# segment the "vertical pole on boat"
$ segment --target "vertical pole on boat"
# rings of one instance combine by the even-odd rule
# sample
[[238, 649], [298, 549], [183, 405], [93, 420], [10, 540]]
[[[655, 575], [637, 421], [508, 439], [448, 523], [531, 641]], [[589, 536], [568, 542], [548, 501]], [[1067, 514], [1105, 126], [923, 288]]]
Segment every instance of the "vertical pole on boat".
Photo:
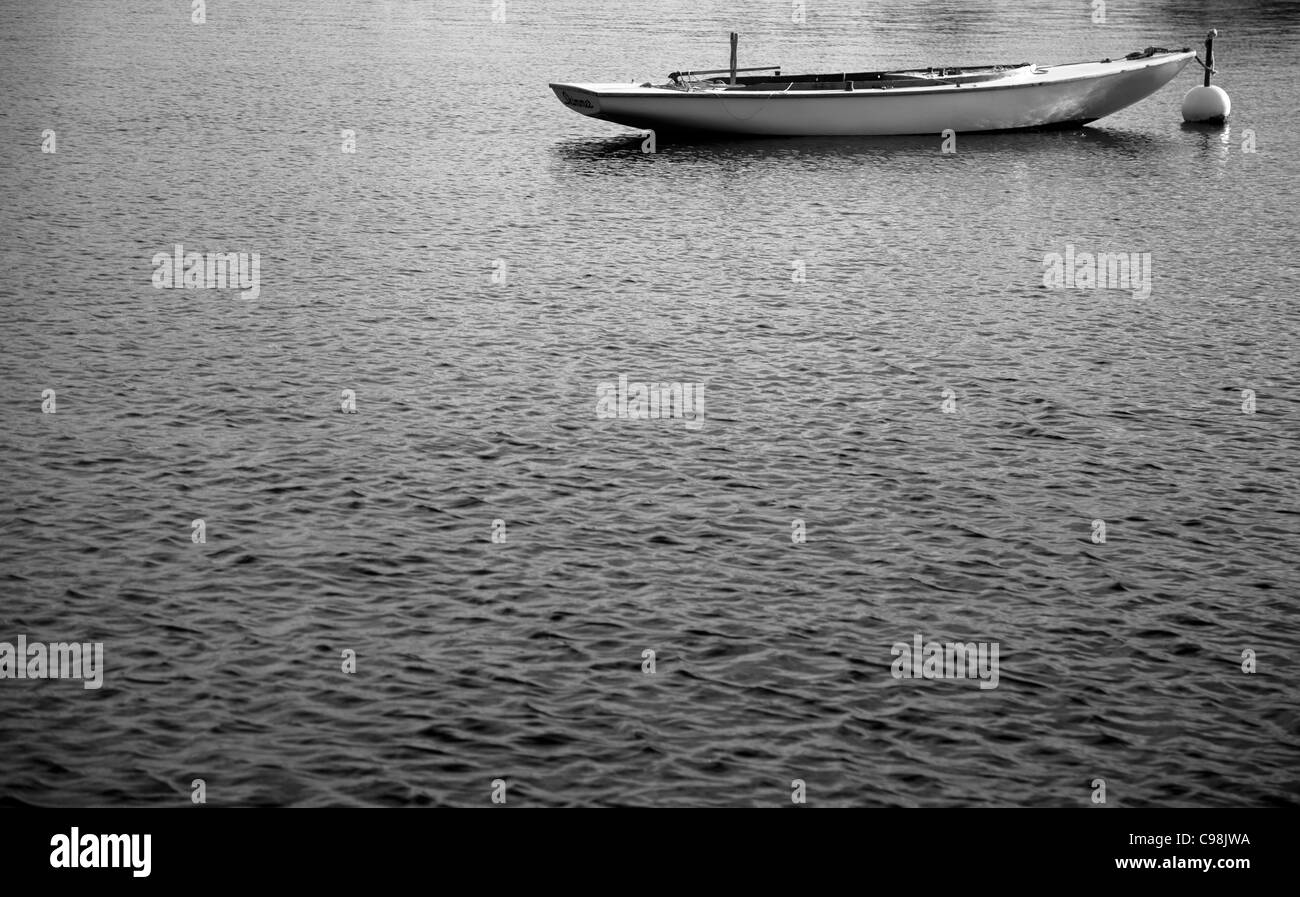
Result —
[[1217, 29], [1212, 29], [1208, 34], [1205, 42], [1206, 50], [1204, 81], [1203, 87], [1210, 87], [1211, 71], [1214, 63], [1213, 54], [1213, 41], [1217, 34]]
[[733, 31], [730, 35], [730, 85], [736, 85], [737, 61], [737, 52], [738, 34]]

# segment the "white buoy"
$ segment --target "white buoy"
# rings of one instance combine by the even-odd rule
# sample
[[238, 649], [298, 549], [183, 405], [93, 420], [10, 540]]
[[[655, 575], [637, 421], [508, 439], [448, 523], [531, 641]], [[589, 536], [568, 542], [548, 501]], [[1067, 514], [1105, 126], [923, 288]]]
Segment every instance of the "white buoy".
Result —
[[1185, 121], [1190, 122], [1224, 121], [1231, 112], [1231, 101], [1226, 91], [1215, 85], [1194, 87], [1185, 95], [1182, 105], [1182, 114]]
[[1210, 30], [1205, 42], [1206, 50], [1204, 84], [1188, 91], [1182, 102], [1182, 116], [1186, 122], [1224, 122], [1229, 115], [1231, 110], [1231, 102], [1227, 93], [1222, 88], [1209, 84], [1213, 67], [1213, 41], [1217, 34], [1217, 30]]

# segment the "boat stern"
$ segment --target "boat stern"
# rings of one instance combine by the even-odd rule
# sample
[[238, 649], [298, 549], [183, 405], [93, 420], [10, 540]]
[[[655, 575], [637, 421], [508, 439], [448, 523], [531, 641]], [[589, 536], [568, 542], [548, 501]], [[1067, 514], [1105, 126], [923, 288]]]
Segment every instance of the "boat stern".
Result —
[[601, 109], [598, 85], [581, 85], [557, 83], [550, 83], [550, 87], [562, 104], [573, 111], [587, 116], [600, 117]]

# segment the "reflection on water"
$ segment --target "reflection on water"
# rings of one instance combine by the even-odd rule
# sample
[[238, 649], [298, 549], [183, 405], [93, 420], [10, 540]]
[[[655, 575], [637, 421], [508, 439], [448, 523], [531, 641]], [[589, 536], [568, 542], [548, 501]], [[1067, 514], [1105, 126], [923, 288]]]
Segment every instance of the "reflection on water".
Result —
[[[555, 143], [549, 150], [566, 164], [565, 174], [619, 175], [630, 170], [606, 165], [611, 160], [644, 160], [646, 165], [679, 164], [685, 160], [727, 164], [736, 160], [793, 161], [805, 159], [817, 162], [837, 158], [898, 158], [914, 162], [918, 156], [939, 153], [941, 137], [917, 135], [876, 137], [708, 137], [698, 136], [658, 139], [654, 154], [643, 149], [645, 131], [626, 131], [618, 135], [592, 139], [571, 139]], [[1021, 154], [1040, 165], [1061, 154], [1078, 155], [1083, 140], [1086, 149], [1139, 157], [1167, 150], [1175, 153], [1180, 144], [1171, 138], [1137, 131], [1086, 127], [1073, 129], [961, 134], [958, 155], [979, 153], [998, 157]], [[1222, 137], [1225, 127], [1204, 125], [1205, 131]]]

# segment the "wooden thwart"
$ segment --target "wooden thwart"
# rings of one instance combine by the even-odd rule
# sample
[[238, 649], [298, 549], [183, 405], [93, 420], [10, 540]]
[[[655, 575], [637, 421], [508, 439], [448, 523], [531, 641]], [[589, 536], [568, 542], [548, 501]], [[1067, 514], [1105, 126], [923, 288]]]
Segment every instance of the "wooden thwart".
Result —
[[743, 72], [762, 71], [774, 71], [778, 76], [781, 70], [781, 66], [761, 66], [755, 67], [715, 70], [698, 70], [671, 72], [668, 76], [671, 79], [675, 80], [680, 77], [721, 74], [726, 74], [731, 73], [734, 80], [735, 73]]

